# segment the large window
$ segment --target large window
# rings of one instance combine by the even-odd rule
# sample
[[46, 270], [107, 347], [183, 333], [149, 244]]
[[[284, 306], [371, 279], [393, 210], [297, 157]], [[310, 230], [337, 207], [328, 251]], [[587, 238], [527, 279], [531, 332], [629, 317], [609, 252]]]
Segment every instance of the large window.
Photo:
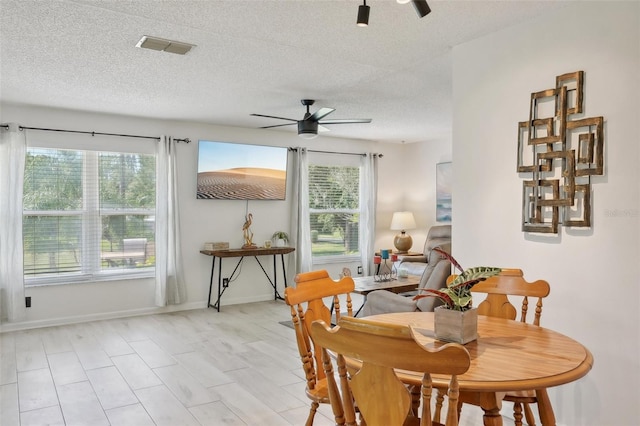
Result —
[[310, 224], [312, 248], [312, 255], [315, 261], [344, 260], [348, 258], [359, 258], [360, 254], [359, 245], [360, 211], [360, 170], [359, 165], [350, 163], [336, 165], [335, 157], [332, 165], [323, 164], [321, 156], [310, 156], [309, 175], [309, 192]]
[[146, 154], [103, 152], [30, 147], [27, 151], [25, 166], [23, 214], [24, 270], [27, 285], [55, 282], [69, 282], [153, 274], [155, 265], [155, 155]]

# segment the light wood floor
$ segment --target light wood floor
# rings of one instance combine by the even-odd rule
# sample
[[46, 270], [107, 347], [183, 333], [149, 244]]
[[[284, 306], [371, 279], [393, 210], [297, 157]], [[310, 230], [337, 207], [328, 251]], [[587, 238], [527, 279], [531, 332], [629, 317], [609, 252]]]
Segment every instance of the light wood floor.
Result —
[[[309, 411], [309, 402], [304, 393], [305, 383], [292, 329], [278, 323], [290, 319], [288, 307], [282, 301], [223, 306], [221, 312], [210, 309], [102, 321], [0, 334], [0, 425], [131, 425], [135, 426], [154, 425], [180, 426], [187, 425], [303, 425]], [[461, 425], [482, 425], [481, 414], [474, 407], [464, 408]], [[316, 417], [315, 426], [333, 425], [330, 406], [322, 405]], [[505, 425], [514, 424], [505, 419]]]

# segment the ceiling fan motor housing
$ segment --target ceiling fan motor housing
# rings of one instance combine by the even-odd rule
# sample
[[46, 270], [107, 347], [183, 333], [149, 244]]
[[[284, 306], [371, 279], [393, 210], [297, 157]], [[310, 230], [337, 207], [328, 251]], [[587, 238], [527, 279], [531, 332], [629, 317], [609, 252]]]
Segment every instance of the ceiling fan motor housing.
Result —
[[316, 135], [318, 131], [318, 123], [317, 121], [309, 120], [301, 120], [297, 122], [298, 128], [298, 133], [299, 135], [304, 134], [312, 134]]

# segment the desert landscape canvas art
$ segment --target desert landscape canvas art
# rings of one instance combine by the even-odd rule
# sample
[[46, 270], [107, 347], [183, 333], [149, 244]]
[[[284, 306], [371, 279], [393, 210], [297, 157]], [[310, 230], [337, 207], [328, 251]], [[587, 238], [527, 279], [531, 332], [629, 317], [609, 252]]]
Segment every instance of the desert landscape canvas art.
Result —
[[284, 200], [286, 193], [287, 163], [288, 148], [281, 147], [210, 141], [200, 140], [198, 154], [197, 199], [244, 200]]

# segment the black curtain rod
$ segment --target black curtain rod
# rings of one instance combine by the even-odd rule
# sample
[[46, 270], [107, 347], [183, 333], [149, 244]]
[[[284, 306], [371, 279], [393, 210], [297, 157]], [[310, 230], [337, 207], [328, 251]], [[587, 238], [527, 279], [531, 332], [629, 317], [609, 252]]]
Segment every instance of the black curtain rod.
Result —
[[[124, 134], [119, 134], [98, 132], [80, 131], [59, 129], [43, 128], [19, 126], [19, 130], [39, 130], [43, 131], [64, 132], [69, 133], [88, 134], [93, 136], [100, 135], [108, 136], [125, 137], [135, 138], [150, 139], [160, 140], [160, 137], [145, 136]], [[188, 138], [180, 139], [175, 138], [174, 140], [177, 142], [182, 142], [189, 143], [192, 141]], [[9, 128], [9, 124], [2, 124], [0, 127]]]
[[[364, 156], [368, 154], [365, 153], [356, 153], [338, 152], [334, 151], [314, 150], [307, 150], [308, 152], [323, 153], [333, 154], [350, 155]], [[293, 147], [289, 147], [289, 150], [297, 152], [297, 148]], [[378, 158], [383, 158], [383, 154], [375, 153], [374, 154], [374, 155], [380, 157]]]

